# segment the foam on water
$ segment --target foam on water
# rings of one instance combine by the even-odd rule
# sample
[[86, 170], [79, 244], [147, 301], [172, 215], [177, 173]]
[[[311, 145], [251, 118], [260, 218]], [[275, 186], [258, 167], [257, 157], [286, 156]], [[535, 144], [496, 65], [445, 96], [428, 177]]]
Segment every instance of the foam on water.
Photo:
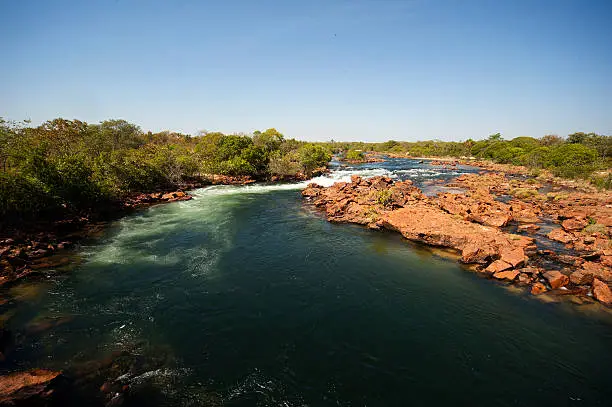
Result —
[[[398, 178], [392, 171], [381, 168], [374, 168], [372, 169], [344, 169], [331, 171], [330, 173], [319, 176], [306, 181], [300, 182], [273, 184], [252, 184], [240, 186], [230, 185], [219, 185], [197, 189], [191, 192], [194, 197], [198, 198], [227, 195], [240, 194], [251, 194], [266, 193], [285, 190], [297, 190], [304, 189], [308, 184], [313, 183], [326, 187], [330, 186], [337, 182], [350, 182], [351, 175], [357, 175], [364, 178], [370, 178], [376, 176], [387, 176], [391, 178]], [[180, 202], [185, 207], [190, 207], [194, 205], [193, 201]]]

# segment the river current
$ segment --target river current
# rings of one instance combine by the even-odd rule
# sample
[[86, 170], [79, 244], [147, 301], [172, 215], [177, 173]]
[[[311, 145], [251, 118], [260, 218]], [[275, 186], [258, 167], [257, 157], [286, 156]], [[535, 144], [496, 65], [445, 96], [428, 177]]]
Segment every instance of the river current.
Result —
[[[349, 225], [330, 224], [300, 197], [304, 184], [215, 186], [192, 191], [194, 200], [152, 207], [108, 225], [103, 235], [79, 247], [82, 262], [69, 273], [50, 274], [49, 278], [30, 289], [14, 288], [26, 299], [15, 309], [8, 328], [25, 336], [12, 356], [18, 363], [13, 369], [36, 367], [64, 369], [126, 349], [163, 358], [163, 363], [130, 380], [150, 383], [156, 396], [140, 398], [135, 405], [334, 406], [609, 406], [612, 402], [612, 325], [606, 312], [565, 302], [551, 303], [520, 290], [477, 276], [440, 252], [409, 243], [398, 234]], [[412, 180], [436, 192], [429, 182], [476, 170], [465, 167], [444, 169], [410, 160], [393, 159], [385, 162], [334, 168], [331, 174], [314, 180], [326, 186], [355, 174], [364, 176], [383, 175]], [[62, 321], [50, 329], [27, 333], [22, 328], [44, 320]]]

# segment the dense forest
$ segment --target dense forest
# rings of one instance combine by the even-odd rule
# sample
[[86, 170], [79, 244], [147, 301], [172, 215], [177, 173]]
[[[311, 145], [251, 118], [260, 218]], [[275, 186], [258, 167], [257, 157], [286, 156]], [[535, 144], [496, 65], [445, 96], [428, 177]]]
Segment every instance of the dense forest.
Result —
[[404, 142], [391, 140], [383, 143], [361, 143], [330, 142], [326, 145], [334, 152], [342, 152], [349, 160], [362, 158], [363, 152], [393, 153], [416, 157], [474, 157], [505, 164], [523, 165], [533, 169], [535, 173], [543, 169], [549, 170], [558, 177], [588, 179], [597, 186], [608, 189], [612, 187], [612, 176], [610, 172], [612, 165], [612, 137], [593, 133], [571, 133], [566, 139], [556, 135], [547, 135], [538, 139], [530, 137], [519, 137], [506, 141], [499, 133], [489, 136], [486, 140], [475, 141], [470, 139], [462, 142], [429, 141], [411, 142]]
[[0, 217], [16, 219], [66, 211], [78, 212], [119, 200], [133, 193], [178, 188], [188, 182], [204, 182], [214, 174], [233, 176], [249, 176], [256, 180], [287, 179], [297, 176], [308, 176], [318, 167], [325, 166], [332, 156], [321, 146], [286, 138], [274, 129], [246, 134], [203, 133], [196, 137], [171, 132], [145, 133], [139, 127], [124, 120], [108, 120], [95, 125], [76, 120], [55, 119], [33, 128], [26, 122], [10, 122], [0, 119]]

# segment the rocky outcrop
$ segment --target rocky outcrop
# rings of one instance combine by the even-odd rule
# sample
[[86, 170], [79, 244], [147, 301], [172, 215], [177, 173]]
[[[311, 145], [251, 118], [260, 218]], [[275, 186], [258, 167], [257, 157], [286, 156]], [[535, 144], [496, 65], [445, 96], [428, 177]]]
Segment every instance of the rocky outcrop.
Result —
[[158, 192], [146, 194], [139, 194], [129, 198], [124, 201], [124, 206], [128, 208], [135, 208], [154, 204], [158, 203], [184, 201], [191, 200], [193, 197], [180, 190], [172, 192], [165, 193]]
[[[465, 193], [442, 193], [432, 197], [426, 196], [409, 181], [394, 181], [388, 177], [361, 178], [353, 175], [350, 182], [337, 183], [327, 188], [312, 184], [302, 192], [303, 196], [323, 211], [329, 221], [362, 224], [374, 229], [382, 228], [397, 231], [409, 240], [429, 245], [450, 248], [459, 251], [462, 263], [477, 264], [476, 269], [491, 278], [531, 286], [531, 293], [538, 294], [548, 292], [554, 295], [587, 295], [595, 279], [607, 285], [612, 282], [612, 251], [609, 246], [609, 231], [602, 228], [592, 216], [607, 220], [602, 214], [609, 212], [604, 204], [607, 195], [601, 195], [594, 201], [571, 200], [575, 206], [558, 203], [564, 201], [554, 198], [550, 199], [537, 191], [541, 184], [524, 179], [519, 181], [506, 179], [505, 174], [464, 174], [447, 185], [467, 189]], [[586, 246], [581, 255], [546, 250], [536, 251], [535, 238], [546, 239], [540, 234], [532, 236], [509, 233], [505, 225], [516, 224], [519, 232], [536, 233], [543, 218], [552, 219], [561, 225], [549, 232], [546, 238], [560, 242], [573, 249], [579, 249], [581, 244]], [[552, 216], [553, 209], [572, 208]], [[605, 288], [599, 285], [600, 298], [605, 298]], [[509, 196], [515, 197], [502, 202], [496, 196]]]
[[52, 371], [40, 369], [36, 369], [28, 371], [12, 373], [0, 376], [0, 405], [7, 406], [45, 405], [45, 400], [47, 400], [53, 395], [53, 390], [51, 387], [52, 381], [60, 376], [61, 372]]
[[421, 204], [387, 212], [381, 215], [381, 219], [383, 226], [389, 229], [398, 231], [407, 239], [432, 245], [452, 248], [461, 252], [463, 262], [484, 264], [496, 259], [506, 260], [508, 256], [513, 257], [508, 263], [515, 260], [513, 254], [524, 250], [532, 245], [533, 240], [526, 237], [504, 233], [495, 228], [491, 228], [460, 219], [431, 206], [426, 204]]
[[455, 215], [460, 215], [465, 219], [474, 222], [489, 226], [499, 227], [507, 225], [512, 218], [511, 206], [495, 200], [490, 194], [480, 191], [480, 193], [469, 193], [465, 195], [447, 193], [439, 195], [437, 201], [440, 208], [449, 213]]

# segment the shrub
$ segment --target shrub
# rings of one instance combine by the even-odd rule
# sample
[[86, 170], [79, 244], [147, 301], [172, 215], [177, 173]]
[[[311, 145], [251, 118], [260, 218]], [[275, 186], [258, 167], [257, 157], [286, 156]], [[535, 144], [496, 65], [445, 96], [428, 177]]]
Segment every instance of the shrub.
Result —
[[391, 190], [387, 189], [385, 189], [377, 192], [377, 196], [376, 200], [380, 205], [385, 206], [389, 205], [392, 201], [392, 194]]
[[549, 161], [548, 163], [554, 175], [569, 178], [583, 178], [591, 174], [595, 167], [595, 161], [597, 158], [597, 152], [590, 148], [580, 144], [563, 144], [552, 149], [549, 156]]
[[364, 159], [365, 158], [365, 154], [363, 152], [355, 150], [349, 150], [346, 154], [345, 159], [351, 161], [360, 161]]
[[24, 176], [20, 174], [0, 172], [0, 215], [8, 219], [15, 216], [20, 216], [35, 215], [48, 210], [52, 210], [58, 207], [58, 202], [45, 189], [44, 185], [39, 181], [31, 177]]

